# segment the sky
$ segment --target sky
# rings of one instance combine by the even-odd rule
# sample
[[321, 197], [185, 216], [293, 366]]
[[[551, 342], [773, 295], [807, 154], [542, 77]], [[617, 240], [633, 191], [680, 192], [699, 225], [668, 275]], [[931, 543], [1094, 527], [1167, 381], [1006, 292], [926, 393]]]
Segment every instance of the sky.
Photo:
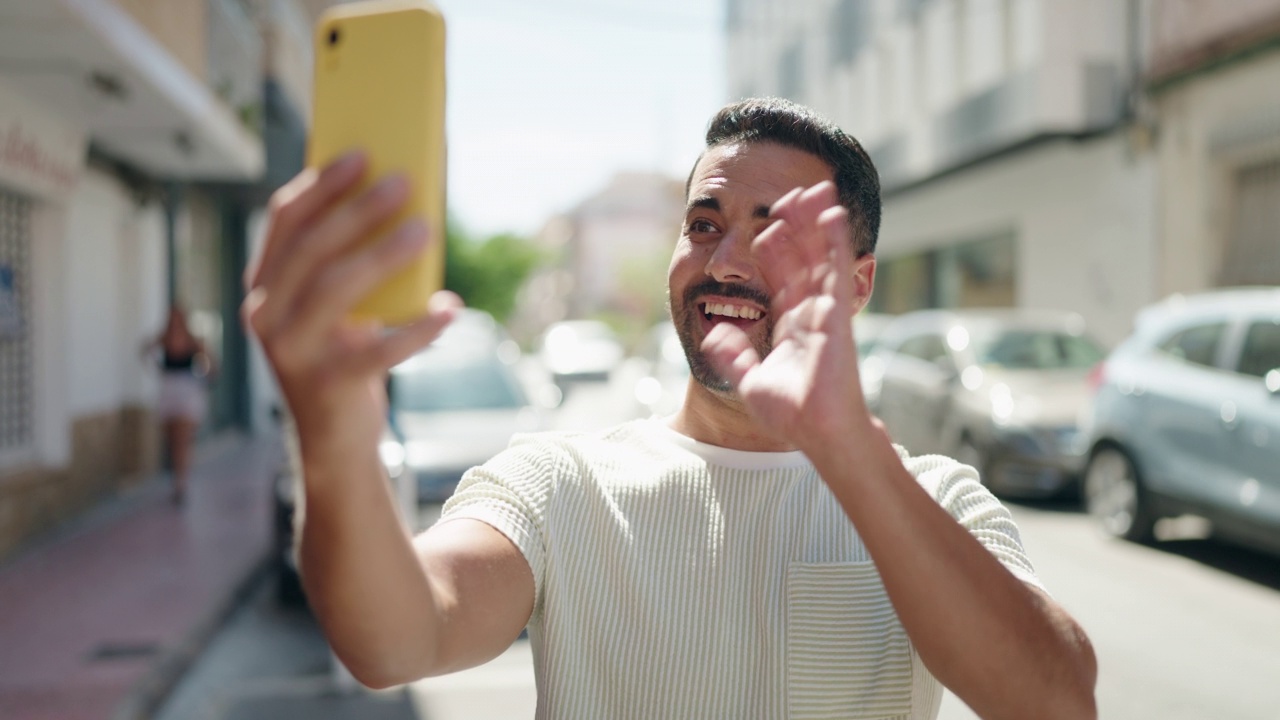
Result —
[[723, 20], [724, 0], [435, 0], [445, 15], [447, 31], [447, 123], [449, 154], [449, 204], [452, 215], [473, 235], [511, 231], [532, 236], [552, 215], [569, 210], [601, 188], [619, 171], [657, 171], [684, 178], [698, 154], [709, 118], [726, 100]]

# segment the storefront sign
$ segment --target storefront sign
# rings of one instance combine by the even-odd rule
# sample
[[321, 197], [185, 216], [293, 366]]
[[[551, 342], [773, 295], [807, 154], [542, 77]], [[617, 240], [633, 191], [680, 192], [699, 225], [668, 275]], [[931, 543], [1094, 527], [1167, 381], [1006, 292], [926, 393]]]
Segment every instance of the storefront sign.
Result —
[[84, 164], [86, 140], [83, 132], [14, 92], [7, 86], [0, 85], [0, 185], [41, 199], [64, 200], [74, 188]]

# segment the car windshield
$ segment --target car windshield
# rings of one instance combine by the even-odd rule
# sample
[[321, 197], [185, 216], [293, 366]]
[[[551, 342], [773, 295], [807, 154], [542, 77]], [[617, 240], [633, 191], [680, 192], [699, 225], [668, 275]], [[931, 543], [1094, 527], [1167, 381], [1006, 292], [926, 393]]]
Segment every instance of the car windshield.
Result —
[[477, 355], [462, 357], [427, 352], [395, 370], [391, 387], [391, 405], [394, 410], [409, 412], [442, 412], [467, 410], [517, 408], [527, 404], [519, 385], [509, 369], [496, 357]]
[[1065, 369], [1089, 369], [1099, 362], [1106, 356], [1102, 349], [1086, 337], [1058, 331], [1029, 329], [1018, 329], [996, 332], [987, 337], [975, 337], [974, 352], [979, 364], [999, 366], [1010, 369], [1029, 369], [1042, 370]]

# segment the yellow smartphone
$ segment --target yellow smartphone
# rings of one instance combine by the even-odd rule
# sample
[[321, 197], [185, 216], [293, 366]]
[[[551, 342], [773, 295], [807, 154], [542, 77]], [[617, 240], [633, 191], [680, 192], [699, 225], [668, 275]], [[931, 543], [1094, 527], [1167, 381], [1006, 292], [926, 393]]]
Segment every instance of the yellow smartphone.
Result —
[[445, 127], [445, 24], [439, 9], [422, 0], [373, 0], [333, 7], [322, 15], [316, 25], [312, 126], [308, 144], [307, 165], [320, 168], [350, 150], [361, 149], [370, 162], [361, 191], [392, 171], [406, 175], [413, 191], [405, 209], [371, 236], [371, 242], [413, 215], [420, 216], [430, 228], [432, 240], [425, 251], [360, 301], [352, 311], [354, 318], [378, 320], [387, 325], [401, 325], [424, 314], [431, 294], [443, 287], [444, 261], [446, 160]]

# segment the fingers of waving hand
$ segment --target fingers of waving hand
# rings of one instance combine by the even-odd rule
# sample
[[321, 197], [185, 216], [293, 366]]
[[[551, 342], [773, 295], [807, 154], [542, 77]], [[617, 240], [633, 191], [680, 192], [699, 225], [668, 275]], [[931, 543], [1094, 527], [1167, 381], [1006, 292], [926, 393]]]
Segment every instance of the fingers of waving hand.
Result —
[[834, 182], [824, 181], [808, 188], [798, 188], [788, 193], [774, 203], [770, 210], [770, 217], [785, 223], [790, 230], [790, 239], [804, 262], [811, 264], [818, 262], [825, 254], [826, 248], [818, 227], [818, 218], [825, 209], [840, 205]]
[[824, 241], [827, 260], [830, 266], [827, 272], [821, 276], [824, 285], [823, 290], [830, 295], [841, 305], [852, 301], [855, 291], [853, 272], [853, 255], [848, 212], [843, 206], [837, 205], [823, 210], [818, 218], [817, 224]]
[[269, 218], [266, 241], [259, 258], [248, 266], [245, 276], [245, 288], [250, 289], [263, 283], [285, 261], [301, 230], [313, 221], [316, 215], [343, 196], [360, 180], [367, 168], [367, 160], [362, 153], [354, 152], [340, 157], [322, 169], [308, 168], [280, 188], [272, 195], [269, 205]]
[[777, 316], [799, 304], [806, 298], [822, 292], [847, 294], [844, 286], [831, 286], [851, 270], [847, 213], [838, 202], [834, 186], [831, 182], [824, 182], [802, 191], [798, 189], [787, 194], [774, 205], [770, 215], [777, 219], [755, 239], [753, 246], [765, 279], [774, 290], [774, 311]]

